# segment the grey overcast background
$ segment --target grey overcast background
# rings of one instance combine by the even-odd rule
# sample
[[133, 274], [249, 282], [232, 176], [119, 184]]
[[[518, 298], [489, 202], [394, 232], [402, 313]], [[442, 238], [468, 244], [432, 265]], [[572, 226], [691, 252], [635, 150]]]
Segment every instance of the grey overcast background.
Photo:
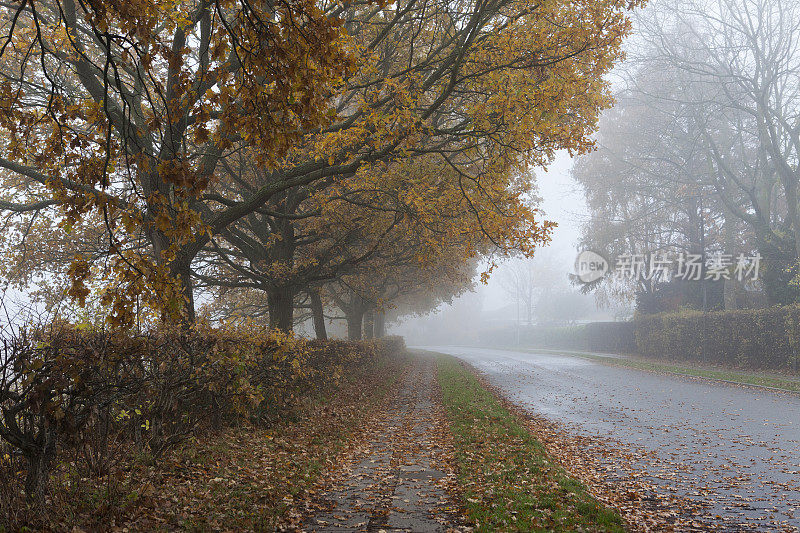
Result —
[[[537, 250], [534, 260], [534, 277], [540, 262], [547, 264], [554, 283], [550, 283], [559, 294], [581, 304], [571, 318], [577, 323], [595, 320], [614, 320], [620, 311], [597, 304], [593, 295], [580, 295], [577, 289], [569, 284], [568, 275], [573, 272], [582, 226], [589, 219], [582, 189], [570, 176], [574, 160], [567, 152], [560, 152], [547, 170], [538, 169], [535, 175], [543, 218], [557, 223], [551, 243]], [[508, 288], [507, 276], [521, 259], [512, 259], [499, 264], [485, 285], [476, 278], [474, 290], [454, 300], [452, 304], [443, 304], [434, 312], [421, 316], [406, 316], [392, 326], [392, 332], [406, 336], [409, 343], [458, 344], [475, 340], [472, 336], [480, 329], [496, 327], [513, 327], [518, 321], [522, 324], [528, 323], [523, 302], [518, 315], [516, 298]], [[533, 308], [537, 306], [539, 298], [534, 297]]]
[[[541, 208], [544, 212], [544, 219], [551, 220], [558, 224], [550, 244], [538, 250], [536, 256], [545, 256], [563, 269], [564, 279], [573, 269], [581, 227], [588, 218], [583, 193], [580, 186], [571, 179], [573, 160], [567, 152], [560, 152], [547, 171], [537, 170], [535, 174], [539, 195], [542, 199]], [[509, 303], [509, 297], [501, 282], [507, 264], [503, 264], [494, 274], [486, 286], [479, 285], [475, 288], [484, 298], [484, 309], [489, 311], [501, 308]]]

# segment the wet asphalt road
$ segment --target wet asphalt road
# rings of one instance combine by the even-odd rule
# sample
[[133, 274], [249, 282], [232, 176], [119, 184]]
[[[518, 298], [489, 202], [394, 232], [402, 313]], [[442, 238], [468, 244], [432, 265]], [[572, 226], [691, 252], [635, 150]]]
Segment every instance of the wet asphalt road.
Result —
[[637, 467], [645, 469], [653, 481], [667, 490], [703, 503], [708, 515], [721, 524], [747, 523], [760, 530], [800, 529], [800, 396], [613, 367], [572, 356], [465, 347], [424, 347], [429, 350], [455, 355], [476, 367], [512, 401], [529, 410], [559, 423], [569, 430], [610, 439], [624, 446], [655, 452], [660, 461], [644, 461]]

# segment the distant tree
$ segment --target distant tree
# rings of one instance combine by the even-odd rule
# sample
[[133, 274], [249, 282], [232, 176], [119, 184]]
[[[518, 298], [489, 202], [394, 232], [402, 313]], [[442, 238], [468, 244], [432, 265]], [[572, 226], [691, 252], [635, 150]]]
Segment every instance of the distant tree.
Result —
[[[576, 168], [575, 177], [584, 185], [593, 217], [585, 232], [584, 245], [603, 250], [611, 257], [619, 253], [679, 252], [702, 253], [717, 251], [734, 254], [759, 252], [765, 259], [761, 274], [767, 294], [773, 303], [787, 303], [797, 298], [790, 282], [798, 255], [797, 183], [798, 135], [797, 122], [800, 115], [800, 48], [797, 37], [800, 30], [797, 2], [734, 0], [660, 0], [652, 3], [639, 19], [637, 38], [626, 73], [626, 87], [618, 99], [619, 105], [602, 120], [598, 152], [585, 157]], [[725, 305], [734, 305], [733, 282], [726, 285]], [[656, 282], [629, 287], [639, 291], [654, 291]]]
[[800, 251], [800, 216], [798, 212], [798, 189], [800, 174], [797, 164], [800, 153], [800, 85], [796, 82], [800, 77], [800, 5], [793, 1], [715, 0], [669, 2], [642, 21], [643, 34], [661, 62], [688, 80], [683, 91], [670, 97], [684, 102], [693, 112], [700, 142], [716, 196], [723, 204], [726, 215], [744, 224], [750, 236], [751, 249], [758, 249], [768, 259], [764, 279], [768, 295], [774, 303], [787, 303], [796, 299], [797, 292], [789, 283], [793, 274], [786, 275], [787, 268], [795, 271]]
[[528, 325], [550, 320], [537, 310], [544, 308], [542, 302], [555, 294], [562, 292], [574, 292], [569, 283], [569, 272], [560, 264], [555, 256], [548, 249], [543, 248], [532, 258], [519, 258], [510, 262], [503, 268], [498, 276], [500, 285], [509, 296], [519, 300]]

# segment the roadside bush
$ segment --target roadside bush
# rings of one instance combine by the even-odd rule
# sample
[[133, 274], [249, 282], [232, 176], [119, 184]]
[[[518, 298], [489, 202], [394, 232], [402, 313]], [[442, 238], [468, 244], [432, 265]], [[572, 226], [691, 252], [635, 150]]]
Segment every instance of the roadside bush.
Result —
[[[521, 326], [519, 332], [519, 345], [528, 347], [584, 351], [585, 350], [624, 353], [634, 352], [636, 348], [633, 325], [629, 322], [596, 322], [571, 326]], [[503, 347], [516, 347], [517, 333], [515, 326], [482, 331], [479, 339], [483, 345]]]
[[640, 355], [661, 359], [694, 361], [740, 368], [763, 370], [794, 370], [797, 364], [798, 328], [800, 321], [800, 306], [787, 306], [762, 309], [723, 311], [703, 313], [698, 311], [684, 311], [679, 313], [661, 314], [637, 318], [634, 322], [636, 347]]
[[186, 437], [211, 414], [213, 418], [232, 418], [260, 399], [258, 391], [249, 385], [246, 366], [253, 356], [243, 341], [208, 332], [191, 334], [165, 330], [138, 336], [75, 328], [69, 325], [57, 324], [46, 328], [20, 332], [15, 338], [3, 340], [0, 357], [0, 437], [26, 460], [25, 490], [29, 497], [41, 500], [58, 446], [74, 449], [90, 473], [103, 474], [108, 467], [110, 447], [123, 439], [147, 447], [154, 457]]
[[12, 517], [13, 505], [19, 494], [19, 473], [25, 474], [24, 490], [28, 498], [39, 504], [44, 501], [49, 475], [59, 465], [69, 465], [79, 478], [106, 475], [115, 463], [140, 449], [154, 459], [182, 440], [205, 429], [215, 429], [244, 421], [259, 420], [265, 406], [282, 406], [289, 397], [325, 383], [352, 365], [366, 365], [403, 348], [402, 339], [393, 338], [361, 343], [308, 341], [252, 328], [220, 329], [201, 326], [190, 332], [176, 328], [165, 328], [137, 335], [55, 323], [47, 327], [23, 330], [0, 345], [0, 515]]
[[253, 414], [254, 420], [268, 425], [283, 415], [284, 411], [291, 408], [293, 402], [310, 391], [324, 387], [335, 386], [348, 374], [348, 369], [376, 364], [385, 358], [399, 354], [405, 350], [404, 338], [397, 336], [390, 336], [367, 341], [319, 340], [306, 340], [288, 337], [284, 339], [279, 356], [269, 356], [252, 369], [251, 379], [263, 394], [262, 402]]
[[394, 335], [396, 336], [388, 336], [376, 339], [374, 341], [378, 346], [379, 351], [388, 356], [396, 355], [405, 351], [406, 347], [405, 341], [403, 337]]
[[586, 325], [584, 325], [558, 327], [550, 326], [538, 326], [523, 328], [520, 333], [520, 343], [540, 347], [562, 349], [583, 350], [587, 349], [589, 340], [587, 336]]
[[71, 438], [77, 438], [96, 412], [114, 404], [126, 387], [115, 378], [124, 356], [106, 356], [105, 352], [86, 348], [66, 341], [66, 335], [47, 336], [40, 331], [29, 333], [24, 331], [14, 338], [3, 340], [0, 362], [0, 411], [2, 418], [0, 425], [0, 437], [9, 447], [11, 454], [21, 456], [25, 462], [25, 490], [29, 498], [42, 501], [47, 477], [54, 461], [59, 442]]
[[585, 325], [585, 335], [587, 348], [591, 351], [595, 351], [617, 353], [632, 353], [636, 351], [635, 328], [633, 322], [593, 322]]

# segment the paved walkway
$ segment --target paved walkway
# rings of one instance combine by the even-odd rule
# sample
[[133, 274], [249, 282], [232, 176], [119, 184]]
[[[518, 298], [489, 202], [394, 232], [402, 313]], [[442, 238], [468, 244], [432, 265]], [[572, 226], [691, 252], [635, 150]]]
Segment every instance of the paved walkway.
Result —
[[305, 530], [319, 532], [384, 532], [411, 531], [415, 533], [461, 531], [453, 519], [452, 501], [446, 490], [447, 483], [452, 481], [452, 474], [446, 473], [447, 467], [443, 457], [437, 406], [434, 396], [434, 383], [435, 367], [432, 360], [420, 359], [406, 376], [383, 427], [375, 435], [366, 453], [353, 458], [350, 464], [343, 468], [337, 485], [320, 496], [325, 509], [306, 521]]

